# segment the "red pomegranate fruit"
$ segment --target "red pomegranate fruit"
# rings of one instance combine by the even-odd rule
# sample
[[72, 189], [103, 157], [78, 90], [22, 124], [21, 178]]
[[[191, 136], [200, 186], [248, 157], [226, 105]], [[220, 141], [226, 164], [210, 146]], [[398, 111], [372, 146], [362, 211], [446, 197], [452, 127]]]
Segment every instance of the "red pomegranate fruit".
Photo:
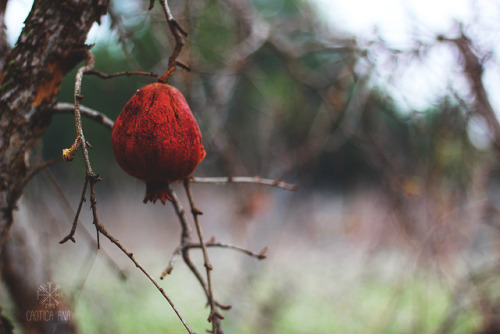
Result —
[[151, 201], [155, 203], [159, 198], [163, 204], [170, 198], [167, 191], [169, 183], [182, 180], [191, 175], [198, 165], [203, 159], [206, 153], [202, 145], [202, 137], [197, 123], [184, 97], [176, 88], [164, 83], [152, 83], [137, 91], [127, 103], [116, 120], [112, 132], [112, 145], [115, 158], [123, 170], [132, 176], [146, 182], [146, 192], [144, 203]]

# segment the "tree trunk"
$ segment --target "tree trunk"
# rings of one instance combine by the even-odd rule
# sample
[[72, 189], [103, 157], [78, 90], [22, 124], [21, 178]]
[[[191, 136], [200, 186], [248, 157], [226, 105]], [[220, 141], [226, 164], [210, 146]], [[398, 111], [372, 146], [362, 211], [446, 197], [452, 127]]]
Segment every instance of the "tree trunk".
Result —
[[[40, 284], [50, 281], [45, 270], [37, 270], [41, 255], [30, 244], [29, 233], [18, 228], [11, 230], [13, 223], [13, 213], [33, 167], [30, 163], [30, 153], [35, 144], [39, 141], [51, 121], [49, 109], [54, 103], [64, 76], [79, 63], [85, 59], [89, 46], [85, 45], [86, 36], [94, 22], [98, 22], [109, 6], [109, 0], [35, 0], [22, 32], [14, 49], [8, 51], [3, 30], [0, 35], [0, 54], [0, 62], [3, 66], [0, 76], [0, 262], [2, 278], [16, 307], [16, 317], [28, 333], [73, 333], [77, 331], [71, 322], [66, 322], [63, 327], [53, 321], [28, 321], [26, 312], [35, 310], [37, 306], [37, 290]], [[0, 0], [0, 19], [3, 19], [6, 0]]]

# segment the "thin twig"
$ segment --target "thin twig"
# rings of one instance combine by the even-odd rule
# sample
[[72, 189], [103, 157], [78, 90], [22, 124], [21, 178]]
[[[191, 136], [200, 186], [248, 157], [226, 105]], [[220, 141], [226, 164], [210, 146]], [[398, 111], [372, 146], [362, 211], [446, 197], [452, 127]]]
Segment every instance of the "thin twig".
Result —
[[[209, 243], [205, 243], [205, 247], [216, 248], [224, 248], [236, 250], [240, 252], [244, 253], [252, 257], [262, 260], [267, 258], [267, 256], [268, 246], [263, 249], [258, 253], [253, 252], [244, 248], [233, 245], [217, 242], [207, 242]], [[201, 248], [201, 244], [190, 244], [186, 247], [191, 248]]]
[[[176, 250], [168, 266], [162, 274], [161, 278], [165, 277], [173, 269], [173, 264], [180, 253], [182, 256], [184, 261], [188, 267], [193, 273], [199, 282], [205, 292], [209, 304], [211, 308], [211, 313], [208, 321], [212, 321], [213, 333], [224, 334], [220, 325], [220, 319], [223, 319], [223, 316], [216, 312], [216, 306], [228, 310], [231, 306], [218, 303], [212, 296], [209, 285], [205, 283], [203, 277], [191, 260], [189, 253], [191, 242], [191, 231], [187, 222], [184, 209], [175, 192], [169, 187], [168, 189], [168, 193], [177, 215], [181, 224], [182, 231], [181, 236], [181, 245]], [[191, 209], [200, 215], [201, 211]]]
[[177, 60], [176, 62], [177, 66], [178, 66], [189, 72], [191, 72], [191, 70], [190, 66], [182, 62]]
[[103, 79], [107, 79], [114, 78], [120, 76], [148, 76], [156, 78], [158, 77], [158, 74], [157, 74], [153, 72], [133, 71], [129, 71], [119, 72], [111, 74], [107, 74], [96, 70], [94, 69], [90, 69], [85, 71], [84, 75], [94, 75], [99, 77]]
[[86, 199], [85, 198], [86, 191], [88, 186], [88, 179], [86, 176], [85, 180], [81, 195], [79, 204], [75, 215], [70, 233], [62, 239], [59, 243], [62, 244], [70, 240], [74, 243], [76, 242], [74, 238], [74, 234], [76, 233], [77, 224], [78, 226], [79, 217], [83, 203]]
[[141, 270], [143, 273], [153, 284], [160, 292], [163, 296], [168, 302], [186, 329], [190, 334], [193, 334], [193, 332], [190, 328], [177, 309], [172, 301], [165, 292], [164, 290], [156, 281], [146, 270], [135, 258], [133, 253], [128, 251], [119, 241], [119, 240], [113, 237], [106, 229], [102, 224], [98, 223], [97, 226], [98, 231], [114, 244], [125, 254], [126, 254], [139, 270]]
[[[169, 186], [168, 189], [168, 194], [172, 200], [173, 205], [180, 222], [182, 231], [181, 234], [181, 244], [176, 252], [180, 251], [182, 255], [184, 261], [189, 268], [193, 273], [199, 282], [208, 298], [208, 289], [206, 284], [201, 274], [196, 267], [192, 262], [189, 255], [189, 248], [185, 247], [191, 243], [191, 230], [189, 226], [185, 217], [185, 211], [176, 194]], [[168, 271], [168, 266], [167, 269], [163, 272]], [[163, 277], [166, 276], [162, 274]]]
[[[95, 203], [95, 198], [92, 198], [92, 195], [95, 191], [95, 183], [101, 180], [93, 171], [90, 162], [88, 151], [88, 145], [85, 139], [81, 118], [80, 105], [84, 95], [81, 95], [81, 89], [83, 74], [94, 66], [94, 58], [92, 53], [88, 52], [87, 62], [86, 65], [78, 69], [75, 80], [74, 101], [74, 109], [76, 133], [76, 138], [74, 144], [68, 149], [63, 149], [63, 158], [67, 161], [72, 160], [72, 157], [78, 148], [81, 146], [86, 169], [86, 179], [84, 189], [90, 182], [91, 196], [91, 206], [94, 218], [94, 224], [97, 230], [97, 211]], [[76, 230], [76, 226], [78, 219], [78, 215], [73, 224], [71, 231], [61, 242], [62, 243], [68, 240], [74, 241], [73, 236]], [[82, 194], [80, 203], [84, 202], [85, 194], [85, 190]], [[97, 237], [98, 249], [99, 247], [99, 235], [97, 232]]]
[[[61, 186], [56, 179], [50, 170], [44, 170], [43, 175], [59, 199], [59, 203], [60, 203], [67, 217], [72, 219], [75, 217], [75, 213], [72, 208], [70, 203]], [[127, 274], [119, 266], [110, 255], [109, 253], [104, 250], [101, 250], [101, 255], [103, 255], [108, 262], [111, 268], [115, 269], [119, 277], [124, 280], [127, 279]], [[97, 247], [97, 243], [84, 225], [80, 224], [81, 230], [83, 231], [84, 235], [88, 241], [93, 247]]]
[[[84, 106], [80, 106], [80, 114], [85, 117], [93, 120], [103, 125], [110, 130], [112, 130], [114, 123], [110, 118], [100, 112], [90, 108]], [[74, 105], [69, 103], [58, 103], [51, 109], [56, 113], [74, 113]]]
[[216, 305], [214, 300], [213, 291], [212, 279], [211, 272], [213, 268], [209, 260], [208, 254], [206, 248], [200, 223], [198, 218], [202, 213], [195, 205], [192, 193], [190, 188], [190, 184], [189, 179], [185, 179], [183, 182], [190, 206], [198, 236], [202, 251], [204, 260], [204, 265], [206, 269], [206, 273], [208, 289], [208, 296], [209, 304], [211, 309], [210, 314], [208, 321], [212, 323], [212, 333], [219, 333], [220, 324], [219, 320], [224, 318], [218, 311], [217, 313]]
[[296, 191], [297, 189], [296, 185], [289, 184], [278, 179], [274, 180], [270, 179], [262, 178], [258, 176], [252, 177], [233, 177], [191, 177], [189, 182], [196, 183], [220, 183], [218, 184], [227, 183], [246, 183], [262, 185], [271, 186], [280, 188], [292, 191]]
[[[260, 260], [266, 259], [267, 255], [268, 247], [266, 247], [258, 253], [248, 250], [238, 246], [212, 241], [205, 243], [206, 248], [223, 248], [235, 250], [243, 253]], [[172, 271], [176, 261], [183, 249], [201, 248], [201, 244], [197, 243], [190, 243], [182, 247], [179, 246], [173, 253], [168, 265], [165, 270], [161, 273], [160, 279], [164, 279], [165, 276], [169, 275]]]
[[[169, 59], [167, 71], [157, 80], [160, 82], [167, 83], [168, 79], [172, 76], [178, 64], [177, 58], [182, 49], [184, 45], [184, 36], [187, 36], [187, 32], [183, 30], [179, 24], [174, 18], [171, 12], [166, 0], [159, 0], [166, 17], [169, 28], [175, 40], [175, 46], [173, 51]], [[152, 8], [153, 0], [150, 4], [150, 9]], [[180, 67], [186, 68], [184, 65]]]
[[172, 257], [167, 266], [160, 276], [160, 279], [164, 279], [167, 275], [171, 274], [172, 271], [174, 266], [177, 259], [181, 253], [183, 249], [184, 248], [180, 246], [176, 248], [176, 249], [173, 253]]

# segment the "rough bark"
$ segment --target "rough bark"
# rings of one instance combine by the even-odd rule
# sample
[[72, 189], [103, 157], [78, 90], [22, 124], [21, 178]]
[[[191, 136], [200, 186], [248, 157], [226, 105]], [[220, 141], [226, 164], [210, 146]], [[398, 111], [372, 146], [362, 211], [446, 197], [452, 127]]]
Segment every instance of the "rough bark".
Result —
[[[36, 267], [32, 263], [39, 263], [39, 254], [29, 247], [31, 241], [28, 234], [17, 228], [15, 235], [10, 235], [13, 218], [13, 212], [21, 195], [31, 169], [30, 152], [46, 130], [51, 120], [48, 108], [54, 104], [63, 77], [79, 63], [85, 59], [89, 46], [85, 45], [86, 36], [93, 23], [100, 21], [101, 16], [105, 14], [109, 5], [109, 0], [67, 0], [63, 1], [35, 0], [31, 11], [16, 45], [6, 56], [0, 55], [1, 60], [5, 59], [0, 77], [0, 261], [2, 278], [16, 307], [18, 320], [25, 326], [26, 332], [35, 333], [54, 333], [55, 327], [49, 321], [27, 323], [25, 313], [35, 306], [37, 286], [50, 278], [39, 272], [35, 273]], [[55, 332], [72, 333], [76, 331], [73, 325], [63, 330], [59, 327]], [[5, 0], [0, 0], [0, 5], [4, 4]]]
[[2, 68], [4, 64], [5, 57], [6, 57], [9, 50], [9, 49], [6, 32], [5, 29], [4, 20], [6, 9], [7, 4], [7, 0], [0, 0], [0, 68]]

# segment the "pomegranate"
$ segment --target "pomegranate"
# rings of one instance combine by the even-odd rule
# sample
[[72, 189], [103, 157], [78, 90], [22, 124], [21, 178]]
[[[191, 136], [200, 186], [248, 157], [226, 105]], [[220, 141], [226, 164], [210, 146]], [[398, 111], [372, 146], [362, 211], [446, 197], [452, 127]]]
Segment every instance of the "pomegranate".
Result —
[[191, 175], [206, 154], [201, 142], [202, 138], [198, 125], [183, 95], [175, 88], [167, 84], [157, 82], [148, 85], [137, 91], [127, 103], [116, 120], [112, 132], [112, 145], [115, 158], [122, 169], [132, 176], [146, 182], [146, 194], [144, 198], [144, 204], [151, 200], [154, 204], [159, 198], [164, 205], [167, 199], [171, 200], [167, 190], [170, 183], [184, 179]]

